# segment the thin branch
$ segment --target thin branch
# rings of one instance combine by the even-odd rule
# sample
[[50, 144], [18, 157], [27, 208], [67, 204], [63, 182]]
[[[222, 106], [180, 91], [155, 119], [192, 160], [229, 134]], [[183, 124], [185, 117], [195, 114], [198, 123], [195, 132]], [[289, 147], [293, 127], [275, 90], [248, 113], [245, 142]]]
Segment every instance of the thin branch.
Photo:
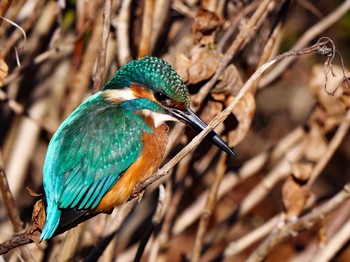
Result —
[[140, 43], [138, 53], [138, 57], [142, 57], [150, 54], [151, 46], [152, 32], [153, 14], [155, 2], [155, 0], [146, 0], [145, 3], [142, 25], [142, 29]]
[[209, 223], [209, 220], [214, 209], [215, 204], [217, 200], [217, 194], [219, 186], [226, 171], [227, 166], [226, 161], [228, 156], [222, 151], [220, 159], [217, 166], [215, 178], [212, 185], [211, 185], [206, 204], [202, 212], [201, 218], [199, 224], [191, 257], [191, 261], [198, 262], [200, 259], [203, 244], [203, 240]]
[[124, 0], [126, 1], [122, 1], [120, 12], [118, 18], [113, 20], [113, 22], [112, 22], [118, 30], [116, 32], [116, 37], [118, 44], [118, 61], [120, 65], [124, 65], [125, 64], [129, 61], [131, 60], [130, 41], [129, 35], [130, 13], [131, 9], [130, 9], [132, 1], [130, 0]]
[[314, 262], [331, 261], [332, 261], [332, 257], [333, 259], [337, 253], [350, 239], [350, 219], [348, 218], [347, 222], [340, 228], [339, 229], [337, 233], [332, 237], [326, 245], [325, 247], [318, 251], [312, 259]]
[[101, 37], [101, 44], [98, 51], [96, 69], [96, 74], [95, 72], [93, 91], [94, 93], [98, 91], [102, 88], [104, 82], [104, 78], [106, 69], [106, 60], [107, 48], [109, 36], [111, 20], [111, 12], [112, 0], [105, 0], [105, 2], [103, 12], [103, 23]]
[[326, 152], [323, 156], [317, 163], [314, 168], [307, 183], [308, 186], [310, 186], [314, 183], [316, 179], [334, 154], [336, 150], [340, 145], [344, 138], [347, 134], [349, 130], [350, 124], [350, 109], [349, 109], [346, 114], [336, 132], [334, 136], [328, 145], [327, 151]]
[[14, 198], [9, 187], [4, 167], [2, 162], [1, 155], [0, 156], [0, 188], [9, 217], [14, 228], [15, 233], [16, 232], [20, 232], [24, 229], [24, 225], [21, 219], [17, 208], [15, 204]]
[[[319, 22], [305, 32], [301, 38], [295, 43], [292, 49], [298, 49], [302, 48], [319, 35], [329, 27], [339, 20], [342, 16], [346, 14], [350, 8], [350, 0], [347, 0], [342, 4], [335, 10]], [[289, 65], [296, 59], [296, 57], [292, 57], [283, 61], [266, 75], [262, 78], [259, 84], [259, 89], [269, 85], [271, 83], [286, 70]]]
[[264, 224], [256, 228], [256, 229], [249, 233], [245, 235], [241, 238], [237, 240], [232, 242], [225, 248], [224, 252], [224, 256], [225, 258], [236, 255], [237, 254], [259, 240], [267, 235], [274, 230], [281, 218], [281, 215], [276, 215], [267, 222]]

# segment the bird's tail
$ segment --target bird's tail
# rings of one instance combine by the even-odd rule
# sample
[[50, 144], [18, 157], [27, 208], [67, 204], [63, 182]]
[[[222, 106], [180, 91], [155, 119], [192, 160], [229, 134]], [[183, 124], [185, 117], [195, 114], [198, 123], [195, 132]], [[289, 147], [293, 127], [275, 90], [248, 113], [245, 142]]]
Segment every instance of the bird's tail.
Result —
[[40, 241], [47, 240], [45, 239], [50, 239], [54, 234], [59, 224], [60, 220], [61, 212], [58, 208], [56, 203], [51, 203], [48, 203], [46, 210], [46, 221], [40, 237]]

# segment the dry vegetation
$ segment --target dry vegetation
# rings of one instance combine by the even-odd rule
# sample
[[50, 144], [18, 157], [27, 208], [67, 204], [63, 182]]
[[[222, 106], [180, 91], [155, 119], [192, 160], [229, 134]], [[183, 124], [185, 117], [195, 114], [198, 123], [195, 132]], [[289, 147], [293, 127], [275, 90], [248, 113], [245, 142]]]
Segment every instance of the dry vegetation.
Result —
[[[317, 1], [317, 6], [307, 0], [284, 1], [262, 0], [201, 0], [85, 1], [1, 0], [0, 5], [0, 158], [0, 185], [3, 196], [0, 200], [0, 251], [0, 261], [79, 261], [139, 261], [262, 261], [326, 261], [334, 257], [338, 261], [350, 261], [350, 136], [350, 87], [345, 67], [350, 63], [348, 52], [350, 37], [350, 1]], [[118, 68], [130, 60], [145, 55], [159, 56], [171, 63], [183, 78], [192, 95], [192, 107], [208, 123], [218, 115], [205, 131], [193, 140], [194, 134], [181, 124], [173, 125], [163, 168], [149, 180], [135, 188], [133, 199], [110, 215], [101, 214], [70, 230], [38, 245], [30, 242], [37, 240], [40, 226], [31, 218], [34, 204], [42, 197], [42, 168], [48, 141], [63, 119], [89, 95], [99, 90]], [[205, 133], [217, 125], [216, 129], [236, 150], [238, 157], [231, 159], [203, 139]], [[296, 49], [281, 56], [277, 54]], [[145, 194], [139, 194], [146, 187]]]

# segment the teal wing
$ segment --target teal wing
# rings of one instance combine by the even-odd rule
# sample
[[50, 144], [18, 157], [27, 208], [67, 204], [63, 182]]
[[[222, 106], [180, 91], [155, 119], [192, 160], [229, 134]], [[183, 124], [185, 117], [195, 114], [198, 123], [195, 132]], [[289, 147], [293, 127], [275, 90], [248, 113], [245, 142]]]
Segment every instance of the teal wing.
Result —
[[141, 155], [142, 143], [141, 139], [144, 132], [152, 133], [152, 128], [143, 121], [140, 115], [136, 113], [143, 105], [132, 100], [117, 104], [105, 101], [102, 93], [98, 92], [78, 107], [61, 125], [54, 135], [50, 142], [46, 156], [44, 167], [44, 177], [43, 181], [47, 204], [45, 225], [40, 236], [41, 240], [49, 239], [53, 236], [59, 226], [63, 209], [67, 209], [79, 211], [94, 209], [109, 189], [115, 185], [127, 168]]
[[58, 208], [91, 209], [95, 208], [106, 193], [118, 180], [126, 169], [140, 156], [142, 144], [141, 137], [143, 132], [152, 132], [151, 128], [144, 122], [140, 116], [129, 111], [123, 110], [120, 106], [104, 101], [101, 93], [97, 93], [80, 106], [61, 126], [50, 143], [44, 168], [44, 185], [47, 199], [56, 203]]

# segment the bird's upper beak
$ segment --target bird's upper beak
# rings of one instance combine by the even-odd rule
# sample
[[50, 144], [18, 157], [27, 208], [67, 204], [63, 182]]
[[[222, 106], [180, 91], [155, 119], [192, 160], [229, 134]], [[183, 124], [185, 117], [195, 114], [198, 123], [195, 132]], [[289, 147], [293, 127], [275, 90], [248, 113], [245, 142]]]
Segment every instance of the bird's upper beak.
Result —
[[[194, 113], [191, 109], [181, 110], [173, 108], [172, 108], [170, 109], [169, 110], [170, 114], [184, 123], [199, 133], [207, 127], [206, 123]], [[236, 155], [234, 151], [213, 131], [212, 131], [207, 134], [206, 138], [211, 140], [216, 146], [227, 153], [231, 156], [233, 157]]]

